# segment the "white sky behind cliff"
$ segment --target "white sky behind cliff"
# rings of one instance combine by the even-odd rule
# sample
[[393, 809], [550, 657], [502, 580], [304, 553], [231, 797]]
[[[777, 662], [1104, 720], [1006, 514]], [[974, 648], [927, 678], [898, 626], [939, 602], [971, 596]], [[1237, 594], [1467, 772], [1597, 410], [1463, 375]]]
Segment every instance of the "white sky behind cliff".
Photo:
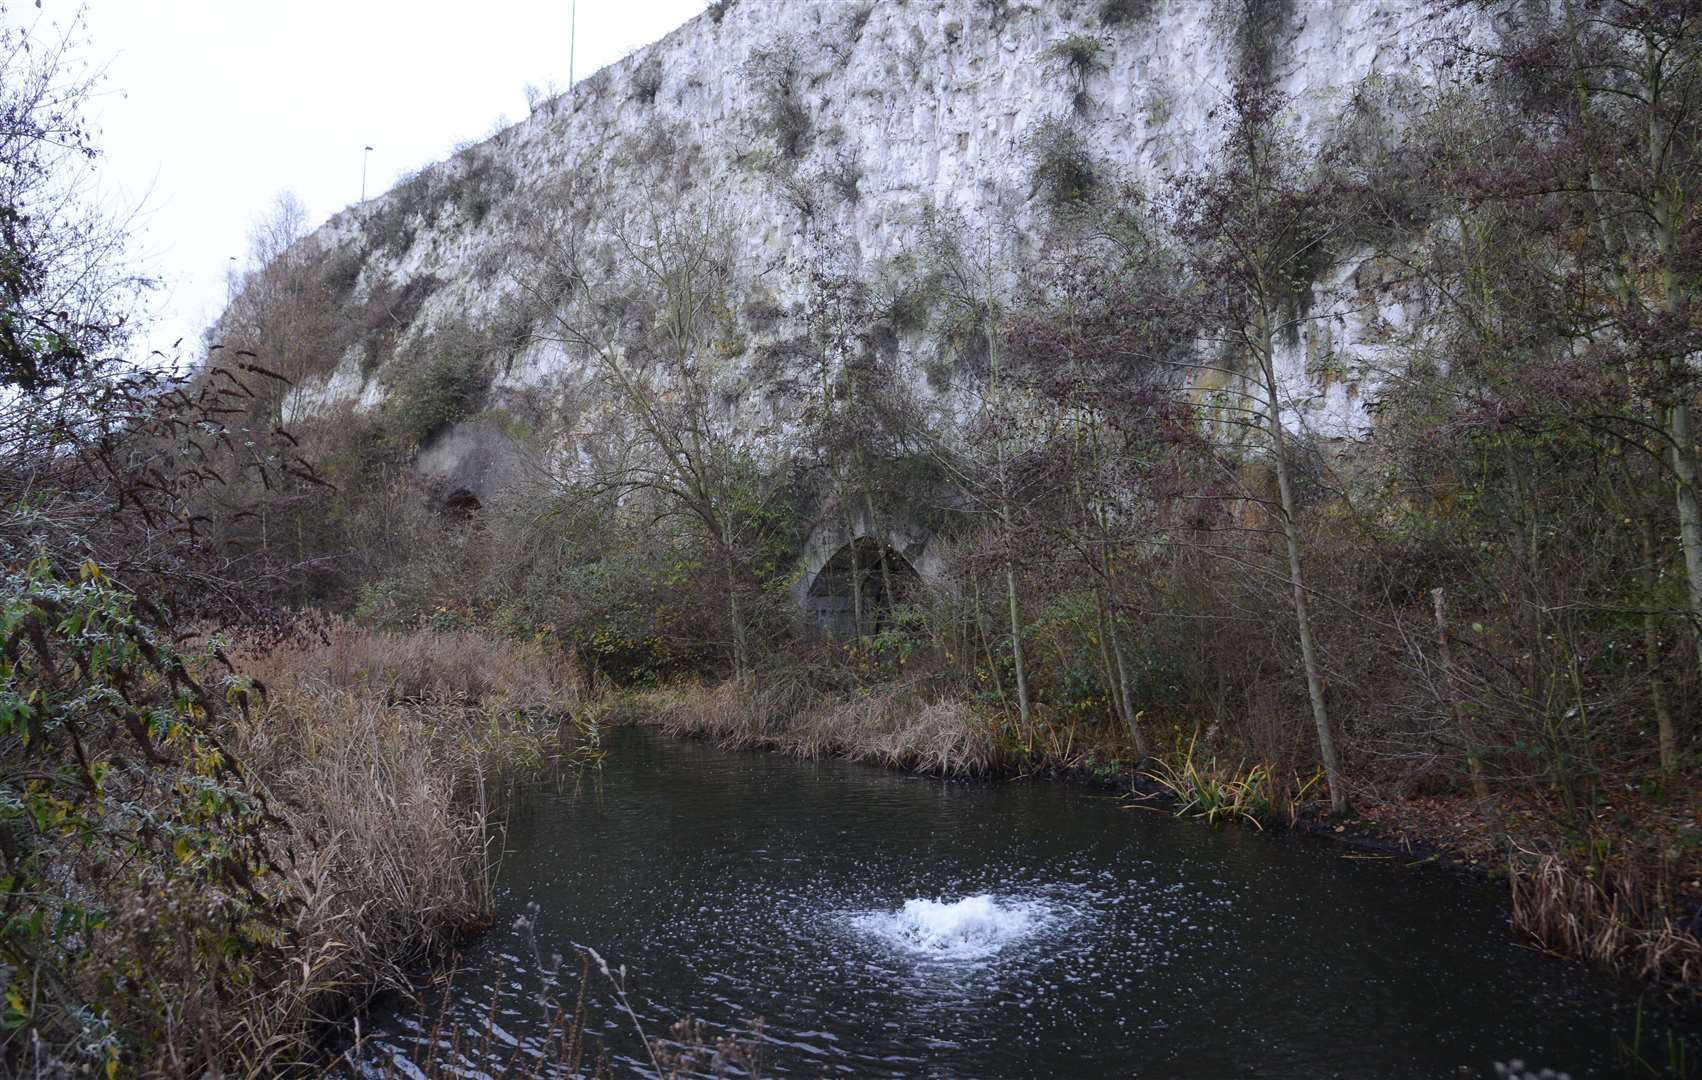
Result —
[[[97, 169], [101, 198], [113, 206], [141, 206], [131, 258], [161, 282], [142, 344], [166, 350], [180, 337], [184, 359], [193, 359], [196, 339], [224, 305], [230, 256], [245, 260], [249, 228], [280, 190], [290, 189], [305, 203], [314, 226], [360, 198], [363, 146], [372, 145], [367, 196], [385, 192], [401, 175], [447, 155], [461, 141], [485, 137], [500, 115], [516, 121], [527, 115], [525, 84], [567, 86], [571, 0], [88, 0], [89, 60], [109, 75], [91, 111], [105, 155]], [[664, 35], [703, 9], [704, 0], [578, 0], [575, 81]], [[44, 0], [43, 21], [65, 18], [76, 7], [71, 0]]]

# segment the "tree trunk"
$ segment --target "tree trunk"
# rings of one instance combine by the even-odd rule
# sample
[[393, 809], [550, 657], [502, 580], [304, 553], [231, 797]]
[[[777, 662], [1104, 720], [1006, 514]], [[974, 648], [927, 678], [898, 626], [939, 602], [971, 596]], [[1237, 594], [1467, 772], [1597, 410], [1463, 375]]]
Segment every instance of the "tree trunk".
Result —
[[738, 594], [738, 583], [730, 528], [723, 526], [722, 540], [725, 565], [730, 627], [736, 681], [742, 687], [747, 685], [748, 669], [748, 652], [746, 636]]
[[1658, 550], [1655, 523], [1646, 516], [1642, 522], [1642, 552], [1645, 565], [1643, 608], [1644, 660], [1652, 707], [1657, 723], [1659, 756], [1662, 773], [1669, 777], [1674, 776], [1678, 770], [1676, 735], [1672, 715], [1666, 702], [1661, 671], [1661, 652], [1659, 640], [1659, 615], [1656, 608], [1659, 598]]
[[1314, 641], [1302, 568], [1301, 540], [1281, 418], [1280, 397], [1274, 367], [1271, 332], [1268, 318], [1262, 310], [1256, 318], [1256, 342], [1266, 390], [1266, 419], [1277, 474], [1282, 522], [1287, 550], [1294, 612], [1310, 702], [1320, 750], [1331, 795], [1331, 813], [1340, 816], [1348, 810], [1345, 786], [1325, 698], [1323, 681]]
[[1433, 609], [1436, 626], [1444, 694], [1454, 725], [1465, 745], [1469, 774], [1484, 822], [1499, 845], [1504, 842], [1506, 833], [1498, 811], [1491, 797], [1481, 759], [1481, 745], [1462, 705], [1451, 648], [1450, 632], [1446, 614], [1444, 588], [1439, 587], [1432, 589]]
[[1016, 687], [1021, 721], [1026, 732], [1031, 728], [1031, 711], [1025, 660], [1022, 641], [1022, 625], [1014, 569], [1007, 554], [1005, 565], [1005, 574], [1010, 620], [1010, 629]]
[[1144, 759], [1150, 756], [1145, 737], [1139, 725], [1139, 714], [1134, 708], [1127, 664], [1116, 624], [1117, 615], [1114, 606], [1109, 617], [1109, 632], [1118, 683], [1117, 690], [1126, 722], [1130, 730], [1137, 753]]

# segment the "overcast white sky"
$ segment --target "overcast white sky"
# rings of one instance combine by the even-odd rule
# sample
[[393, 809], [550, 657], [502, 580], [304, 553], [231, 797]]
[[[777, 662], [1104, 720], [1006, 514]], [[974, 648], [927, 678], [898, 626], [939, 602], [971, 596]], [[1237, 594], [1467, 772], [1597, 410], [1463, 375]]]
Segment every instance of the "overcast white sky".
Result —
[[[282, 188], [296, 192], [316, 225], [360, 197], [363, 146], [372, 145], [367, 194], [378, 194], [409, 170], [446, 156], [459, 141], [485, 137], [500, 114], [516, 121], [526, 115], [525, 84], [568, 83], [570, 0], [88, 0], [89, 58], [110, 75], [92, 109], [105, 155], [98, 170], [104, 198], [143, 206], [133, 257], [162, 282], [147, 343], [160, 348], [183, 336], [185, 353], [224, 303], [228, 257], [245, 258], [249, 226]], [[576, 80], [660, 37], [703, 9], [704, 0], [577, 0]], [[63, 17], [75, 9], [74, 0], [45, 0], [42, 15]]]

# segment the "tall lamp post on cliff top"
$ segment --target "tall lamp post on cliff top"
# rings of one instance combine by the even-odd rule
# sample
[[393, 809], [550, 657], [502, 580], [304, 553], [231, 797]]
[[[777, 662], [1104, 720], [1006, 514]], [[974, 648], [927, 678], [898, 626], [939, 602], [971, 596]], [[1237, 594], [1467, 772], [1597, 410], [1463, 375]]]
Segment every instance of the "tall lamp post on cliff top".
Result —
[[576, 49], [576, 22], [577, 0], [571, 0], [570, 15], [570, 46], [568, 92], [572, 92], [574, 77], [574, 64]]
[[367, 174], [367, 168], [370, 154], [374, 148], [370, 145], [364, 146], [361, 188], [361, 202], [366, 201]]

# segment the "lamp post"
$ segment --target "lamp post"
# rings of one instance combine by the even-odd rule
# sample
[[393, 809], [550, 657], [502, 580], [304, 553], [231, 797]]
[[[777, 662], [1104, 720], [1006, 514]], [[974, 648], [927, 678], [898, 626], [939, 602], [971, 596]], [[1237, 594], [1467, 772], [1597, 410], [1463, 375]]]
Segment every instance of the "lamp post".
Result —
[[374, 148], [370, 145], [364, 146], [361, 188], [361, 202], [366, 202], [367, 168], [370, 154]]
[[570, 46], [568, 92], [572, 92], [574, 80], [574, 65], [576, 49], [576, 22], [577, 0], [571, 0], [570, 13]]

